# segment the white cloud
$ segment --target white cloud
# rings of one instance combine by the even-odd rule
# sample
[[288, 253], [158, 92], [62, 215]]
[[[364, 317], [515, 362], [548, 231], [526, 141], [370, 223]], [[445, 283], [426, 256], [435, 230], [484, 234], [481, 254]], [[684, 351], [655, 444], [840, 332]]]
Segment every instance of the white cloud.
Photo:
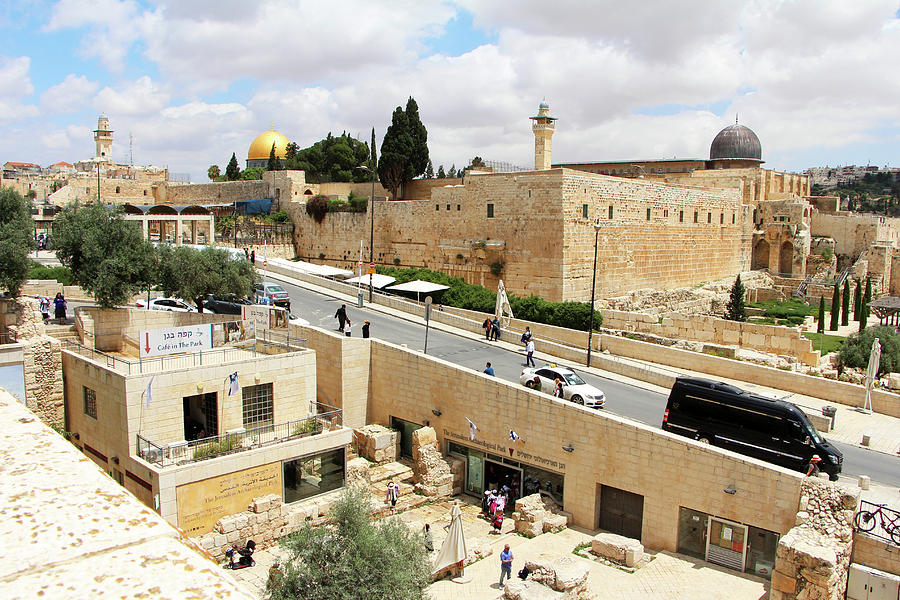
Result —
[[101, 112], [120, 115], [149, 115], [160, 112], [169, 103], [170, 95], [164, 86], [153, 81], [150, 77], [145, 75], [132, 82], [128, 82], [117, 90], [107, 86], [98, 92], [94, 101], [95, 108]]
[[90, 81], [84, 76], [78, 76], [69, 73], [62, 82], [47, 89], [40, 95], [42, 107], [52, 113], [62, 113], [81, 111], [89, 99], [97, 90], [99, 86], [98, 82]]
[[32, 95], [34, 90], [30, 77], [30, 58], [26, 56], [12, 58], [0, 55], [0, 123], [9, 122], [20, 119], [34, 116], [38, 114], [37, 108], [32, 105], [24, 104], [23, 100]]

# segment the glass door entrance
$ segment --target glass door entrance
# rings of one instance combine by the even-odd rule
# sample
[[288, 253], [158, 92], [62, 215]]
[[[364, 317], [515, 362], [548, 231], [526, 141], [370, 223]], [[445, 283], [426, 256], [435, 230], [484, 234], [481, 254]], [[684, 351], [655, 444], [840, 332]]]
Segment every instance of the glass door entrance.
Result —
[[740, 571], [744, 570], [746, 555], [747, 526], [710, 516], [708, 521], [707, 556], [706, 560], [710, 562], [731, 568]]

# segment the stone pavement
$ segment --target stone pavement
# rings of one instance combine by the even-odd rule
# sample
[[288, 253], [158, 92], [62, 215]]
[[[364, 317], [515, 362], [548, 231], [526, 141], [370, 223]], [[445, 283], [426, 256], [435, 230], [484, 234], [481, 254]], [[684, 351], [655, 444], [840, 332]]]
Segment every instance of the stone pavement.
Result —
[[[652, 560], [648, 565], [632, 573], [581, 557], [575, 559], [589, 565], [589, 591], [596, 600], [632, 599], [687, 600], [697, 598], [731, 600], [758, 600], [767, 596], [769, 585], [766, 580], [751, 575], [743, 574], [696, 559], [672, 553], [651, 551]], [[481, 600], [502, 598], [502, 592], [497, 585], [500, 573], [499, 556], [504, 544], [509, 544], [514, 554], [513, 573], [517, 573], [526, 561], [546, 557], [574, 556], [573, 551], [578, 545], [591, 542], [591, 533], [569, 528], [556, 534], [547, 533], [530, 539], [513, 533], [512, 519], [506, 519], [502, 535], [491, 535], [489, 523], [478, 516], [480, 509], [471, 498], [461, 497], [464, 531], [468, 545], [489, 542], [494, 554], [465, 568], [466, 583], [458, 583], [450, 579], [442, 579], [429, 586], [427, 595], [434, 600]], [[435, 557], [446, 536], [443, 525], [449, 521], [450, 501], [443, 501], [404, 512], [396, 516], [415, 530], [420, 531], [426, 522], [431, 524], [435, 539]], [[263, 598], [268, 569], [276, 558], [284, 559], [284, 549], [276, 548], [255, 553], [257, 565], [234, 573], [257, 597]]]

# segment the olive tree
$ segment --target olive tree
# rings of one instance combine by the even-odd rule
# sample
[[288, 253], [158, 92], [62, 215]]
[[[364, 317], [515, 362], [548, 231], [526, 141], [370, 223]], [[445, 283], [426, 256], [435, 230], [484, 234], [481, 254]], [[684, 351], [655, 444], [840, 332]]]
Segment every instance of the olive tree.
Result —
[[200, 250], [184, 246], [161, 246], [158, 250], [158, 284], [165, 294], [178, 296], [193, 301], [202, 313], [202, 303], [208, 294], [223, 295], [234, 294], [240, 297], [248, 296], [257, 278], [256, 272], [252, 264], [243, 257], [236, 257], [225, 250], [209, 247]]
[[32, 233], [33, 228], [28, 201], [12, 188], [2, 188], [0, 192], [0, 287], [4, 288], [12, 296], [18, 295], [21, 286], [28, 277], [30, 263], [27, 253], [36, 247]]

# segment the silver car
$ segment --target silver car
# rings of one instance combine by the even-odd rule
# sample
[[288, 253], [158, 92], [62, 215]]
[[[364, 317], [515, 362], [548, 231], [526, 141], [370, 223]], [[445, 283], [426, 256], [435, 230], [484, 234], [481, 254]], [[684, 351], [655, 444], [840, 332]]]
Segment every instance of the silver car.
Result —
[[541, 384], [541, 391], [546, 393], [553, 394], [556, 379], [560, 379], [563, 384], [563, 399], [592, 408], [602, 408], [605, 403], [605, 396], [602, 391], [584, 381], [575, 372], [568, 368], [556, 366], [546, 366], [539, 368], [527, 368], [523, 370], [520, 379], [520, 384], [530, 388], [535, 388], [534, 378], [538, 377]]

